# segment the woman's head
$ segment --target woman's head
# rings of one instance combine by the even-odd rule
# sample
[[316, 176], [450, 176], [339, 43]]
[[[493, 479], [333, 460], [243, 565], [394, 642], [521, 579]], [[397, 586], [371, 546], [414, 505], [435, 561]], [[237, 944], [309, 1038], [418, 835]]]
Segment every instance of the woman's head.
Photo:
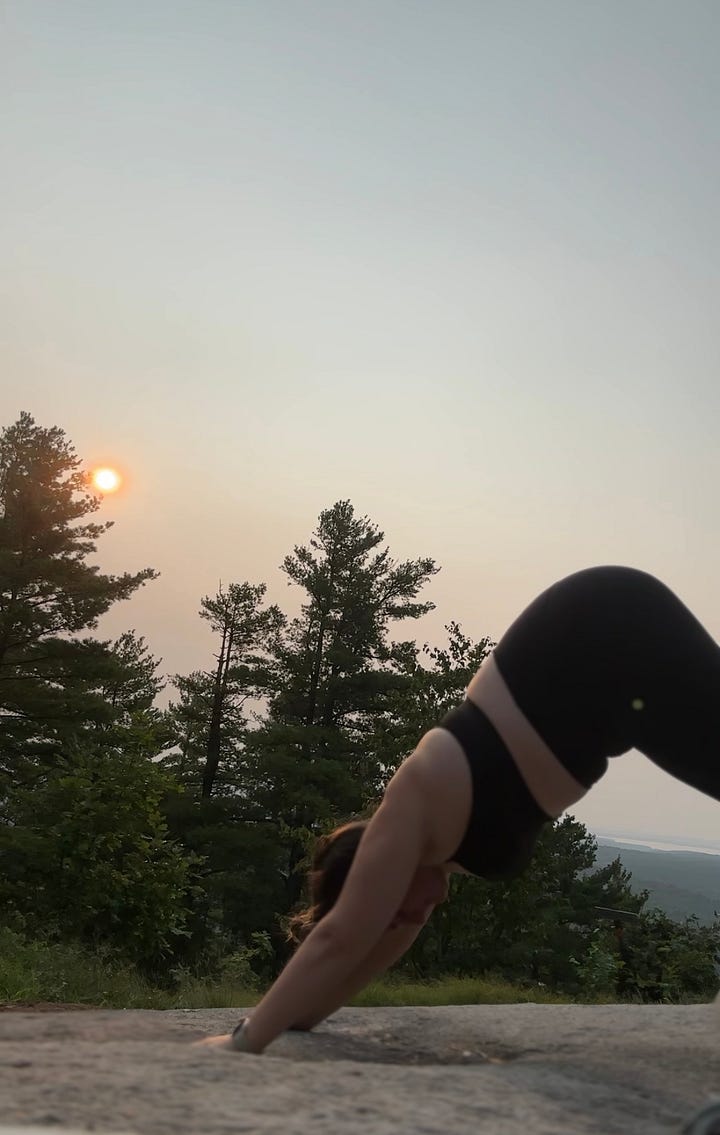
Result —
[[[308, 876], [310, 899], [310, 906], [292, 917], [289, 922], [288, 938], [298, 945], [333, 907], [337, 901], [351, 866], [361, 838], [369, 822], [360, 820], [344, 824], [318, 840]], [[448, 877], [455, 864], [418, 866], [401, 905], [388, 928], [392, 929], [405, 924], [423, 926], [435, 907], [448, 897]]]
[[353, 860], [362, 835], [369, 821], [358, 820], [346, 823], [319, 839], [316, 845], [308, 878], [310, 907], [291, 917], [287, 936], [298, 945], [319, 921], [332, 909], [339, 896]]

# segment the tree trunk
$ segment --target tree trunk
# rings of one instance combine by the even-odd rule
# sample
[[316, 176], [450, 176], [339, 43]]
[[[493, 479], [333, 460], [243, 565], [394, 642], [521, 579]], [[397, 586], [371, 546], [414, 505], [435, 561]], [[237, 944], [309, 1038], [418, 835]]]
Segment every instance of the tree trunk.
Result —
[[207, 799], [211, 797], [218, 770], [221, 752], [221, 735], [222, 715], [227, 687], [227, 676], [232, 648], [232, 628], [228, 629], [226, 624], [223, 628], [223, 636], [214, 685], [213, 702], [206, 752], [206, 760], [202, 778], [201, 799]]
[[304, 881], [302, 873], [297, 870], [299, 864], [305, 856], [305, 848], [299, 840], [294, 840], [290, 847], [288, 862], [288, 875], [286, 891], [288, 909], [291, 910], [301, 899]]

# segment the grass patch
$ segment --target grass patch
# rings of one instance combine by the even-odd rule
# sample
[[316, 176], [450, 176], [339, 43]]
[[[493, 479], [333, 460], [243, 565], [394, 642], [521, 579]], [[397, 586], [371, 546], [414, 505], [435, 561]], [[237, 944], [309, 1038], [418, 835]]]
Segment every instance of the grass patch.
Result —
[[384, 1006], [440, 1006], [482, 1004], [540, 1003], [572, 1003], [574, 998], [553, 992], [541, 987], [524, 987], [491, 976], [473, 977], [458, 977], [449, 976], [426, 982], [388, 978], [372, 983], [350, 1003], [358, 1007]]
[[[252, 1007], [263, 993], [247, 982], [227, 980], [215, 981], [181, 973], [173, 990], [160, 989], [145, 979], [133, 968], [74, 944], [26, 940], [13, 930], [3, 928], [0, 932], [0, 1003], [49, 1002], [79, 1004], [99, 1007], [161, 1010], [181, 1008], [200, 1009]], [[392, 974], [371, 984], [350, 1003], [356, 1007], [429, 1006], [529, 1003], [613, 1003], [616, 999], [610, 996], [594, 995], [575, 997], [554, 992], [543, 987], [514, 984], [494, 976], [466, 977], [448, 976], [431, 981], [412, 980], [401, 974]]]
[[134, 968], [74, 944], [26, 940], [11, 929], [0, 929], [0, 1003], [49, 1002], [90, 1005], [99, 1007], [153, 1009], [243, 1007], [255, 1004], [260, 997], [257, 991], [226, 982], [219, 983], [184, 977], [173, 991], [159, 989], [139, 974]]

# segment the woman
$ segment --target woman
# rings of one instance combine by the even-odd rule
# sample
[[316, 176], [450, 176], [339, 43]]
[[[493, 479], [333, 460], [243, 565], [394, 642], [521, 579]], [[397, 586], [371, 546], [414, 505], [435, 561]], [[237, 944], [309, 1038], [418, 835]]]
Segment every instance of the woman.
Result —
[[320, 842], [311, 878], [313, 907], [296, 921], [296, 936], [305, 940], [256, 1009], [230, 1036], [211, 1037], [200, 1043], [259, 1053], [286, 1028], [309, 1029], [332, 1013], [405, 952], [438, 903], [445, 901], [450, 872], [463, 871], [489, 878], [512, 877], [527, 865], [541, 827], [579, 799], [606, 770], [608, 758], [635, 748], [682, 781], [720, 800], [720, 648], [674, 594], [652, 576], [629, 568], [603, 567], [579, 572], [550, 587], [521, 614], [471, 681], [465, 701], [425, 735], [389, 782], [378, 810], [367, 824], [348, 824]]

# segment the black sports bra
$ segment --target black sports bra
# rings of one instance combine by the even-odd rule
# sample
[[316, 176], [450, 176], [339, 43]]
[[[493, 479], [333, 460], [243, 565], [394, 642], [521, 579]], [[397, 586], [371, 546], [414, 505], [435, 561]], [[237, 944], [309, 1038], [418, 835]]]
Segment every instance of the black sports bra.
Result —
[[472, 773], [473, 799], [470, 820], [461, 844], [451, 859], [473, 874], [490, 879], [508, 878], [520, 873], [531, 859], [534, 847], [543, 825], [550, 820], [531, 795], [500, 737], [484, 713], [466, 698], [461, 705], [450, 712], [439, 724], [456, 738], [465, 752]]

